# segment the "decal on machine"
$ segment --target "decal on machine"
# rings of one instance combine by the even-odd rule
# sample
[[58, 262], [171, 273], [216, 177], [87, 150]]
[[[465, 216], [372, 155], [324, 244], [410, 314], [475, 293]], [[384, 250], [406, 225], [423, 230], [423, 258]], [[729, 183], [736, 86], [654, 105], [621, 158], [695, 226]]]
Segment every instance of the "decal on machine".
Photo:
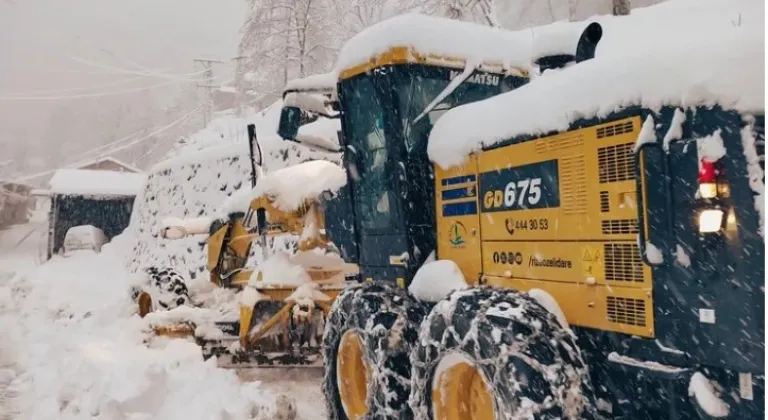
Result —
[[461, 222], [455, 221], [451, 226], [448, 233], [449, 237], [449, 242], [451, 246], [456, 248], [460, 248], [464, 247], [465, 243], [465, 237], [467, 233], [465, 226]]
[[[559, 177], [557, 160], [546, 161], [483, 173], [480, 177], [480, 184], [482, 200], [482, 211], [487, 212], [524, 210], [559, 207], [560, 203], [559, 190]], [[540, 222], [537, 218], [537, 230]], [[508, 232], [511, 227], [507, 226]], [[515, 229], [514, 224], [511, 229]]]

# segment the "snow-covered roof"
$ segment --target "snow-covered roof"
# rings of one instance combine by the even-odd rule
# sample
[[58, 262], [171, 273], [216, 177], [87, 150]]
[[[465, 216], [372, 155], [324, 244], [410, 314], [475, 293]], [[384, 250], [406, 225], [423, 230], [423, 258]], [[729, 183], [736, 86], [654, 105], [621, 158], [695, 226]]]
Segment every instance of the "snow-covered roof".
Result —
[[112, 196], [134, 196], [138, 194], [144, 185], [145, 175], [129, 172], [117, 172], [101, 170], [62, 169], [55, 172], [49, 183], [51, 194], [79, 195]]
[[430, 58], [443, 61], [448, 65], [463, 67], [466, 61], [499, 65], [509, 68], [527, 69], [531, 61], [531, 32], [525, 38], [518, 33], [471, 23], [417, 14], [403, 14], [368, 27], [347, 41], [340, 51], [335, 67], [343, 78], [356, 74], [365, 69], [357, 69], [372, 64], [383, 65], [397, 62], [422, 61]]
[[338, 78], [338, 72], [332, 71], [327, 73], [311, 75], [304, 78], [290, 80], [284, 87], [284, 91], [319, 91], [323, 92], [327, 91], [330, 92], [335, 91], [336, 85]]
[[672, 0], [651, 7], [634, 9], [631, 15], [623, 17], [602, 16], [595, 19], [603, 26], [603, 37], [597, 47], [595, 58], [558, 71], [546, 72], [521, 88], [492, 98], [452, 109], [442, 116], [431, 132], [428, 148], [430, 159], [444, 168], [461, 164], [471, 152], [515, 136], [566, 130], [570, 123], [580, 118], [601, 117], [628, 106], [639, 105], [653, 109], [666, 105], [690, 106], [719, 104], [726, 108], [747, 112], [764, 110], [764, 15], [762, 3], [752, 0]]
[[256, 187], [247, 192], [237, 194], [232, 196], [230, 201], [223, 206], [225, 211], [229, 212], [240, 211], [247, 209], [252, 199], [266, 195], [274, 197], [274, 205], [284, 211], [294, 211], [307, 200], [317, 198], [325, 191], [336, 192], [347, 183], [346, 171], [335, 163], [324, 160], [313, 160], [277, 170], [269, 173], [257, 181]]
[[126, 169], [137, 173], [142, 172], [139, 168], [119, 160], [110, 156], [99, 158], [89, 162], [79, 165], [78, 168], [85, 168], [99, 163], [106, 162], [111, 162], [117, 165], [121, 166]]

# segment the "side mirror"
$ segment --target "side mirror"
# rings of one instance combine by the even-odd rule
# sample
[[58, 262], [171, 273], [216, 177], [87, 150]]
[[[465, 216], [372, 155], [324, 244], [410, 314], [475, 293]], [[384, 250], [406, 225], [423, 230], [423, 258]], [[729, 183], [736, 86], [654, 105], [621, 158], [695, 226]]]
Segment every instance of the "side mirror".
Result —
[[357, 153], [356, 149], [352, 146], [346, 146], [344, 149], [344, 153], [343, 160], [344, 164], [347, 169], [350, 176], [354, 181], [359, 181], [364, 173], [364, 168], [362, 160], [362, 156]]
[[304, 110], [298, 107], [286, 105], [282, 109], [278, 129], [278, 133], [280, 137], [286, 140], [295, 141], [300, 127], [318, 120], [319, 116]]
[[278, 129], [278, 133], [282, 139], [293, 140], [296, 138], [301, 124], [301, 117], [302, 111], [300, 108], [291, 106], [286, 106], [282, 108], [280, 118]]

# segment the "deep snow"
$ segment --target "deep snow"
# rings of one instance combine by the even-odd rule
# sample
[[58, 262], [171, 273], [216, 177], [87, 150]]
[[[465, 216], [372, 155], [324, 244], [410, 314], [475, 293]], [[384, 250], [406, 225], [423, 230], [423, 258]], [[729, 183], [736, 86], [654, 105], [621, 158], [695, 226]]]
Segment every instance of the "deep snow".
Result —
[[5, 279], [0, 288], [0, 329], [4, 335], [3, 357], [13, 360], [12, 379], [6, 392], [13, 396], [10, 406], [18, 420], [69, 419], [203, 419], [270, 419], [274, 417], [275, 395], [265, 390], [257, 383], [242, 383], [234, 372], [217, 368], [214, 360], [203, 362], [200, 349], [196, 344], [182, 340], [155, 340], [152, 349], [142, 344], [147, 335], [147, 322], [137, 316], [129, 298], [130, 285], [136, 280], [125, 268], [124, 256], [128, 248], [124, 237], [118, 237], [99, 254], [84, 252], [69, 258], [57, 257], [38, 267], [33, 266], [0, 277]]

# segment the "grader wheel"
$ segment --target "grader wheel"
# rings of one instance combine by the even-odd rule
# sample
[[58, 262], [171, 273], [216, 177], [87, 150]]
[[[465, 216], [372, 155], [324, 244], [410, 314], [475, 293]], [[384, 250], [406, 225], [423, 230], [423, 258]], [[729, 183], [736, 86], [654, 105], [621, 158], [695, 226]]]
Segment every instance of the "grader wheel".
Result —
[[411, 354], [413, 367], [410, 404], [414, 411], [414, 420], [439, 420], [517, 418], [534, 418], [542, 420], [591, 420], [599, 418], [594, 401], [594, 393], [585, 364], [572, 334], [563, 328], [555, 316], [526, 294], [510, 290], [483, 286], [454, 292], [434, 307], [421, 325], [419, 337]]
[[353, 420], [365, 418], [388, 419], [411, 419], [409, 402], [411, 366], [409, 354], [417, 339], [418, 326], [428, 310], [404, 290], [386, 284], [371, 284], [360, 287], [348, 288], [334, 300], [325, 326], [322, 349], [325, 362], [323, 387], [329, 420]]
[[432, 398], [434, 415], [436, 419], [449, 420], [462, 420], [466, 419], [481, 420], [495, 420], [496, 416], [492, 392], [483, 372], [479, 369], [467, 358], [463, 356], [456, 355], [442, 359], [437, 368], [437, 374], [433, 382]]
[[336, 371], [339, 394], [345, 413], [349, 419], [356, 419], [361, 418], [368, 413], [367, 392], [371, 374], [371, 368], [365, 358], [359, 335], [353, 330], [348, 330], [342, 337], [337, 356]]

